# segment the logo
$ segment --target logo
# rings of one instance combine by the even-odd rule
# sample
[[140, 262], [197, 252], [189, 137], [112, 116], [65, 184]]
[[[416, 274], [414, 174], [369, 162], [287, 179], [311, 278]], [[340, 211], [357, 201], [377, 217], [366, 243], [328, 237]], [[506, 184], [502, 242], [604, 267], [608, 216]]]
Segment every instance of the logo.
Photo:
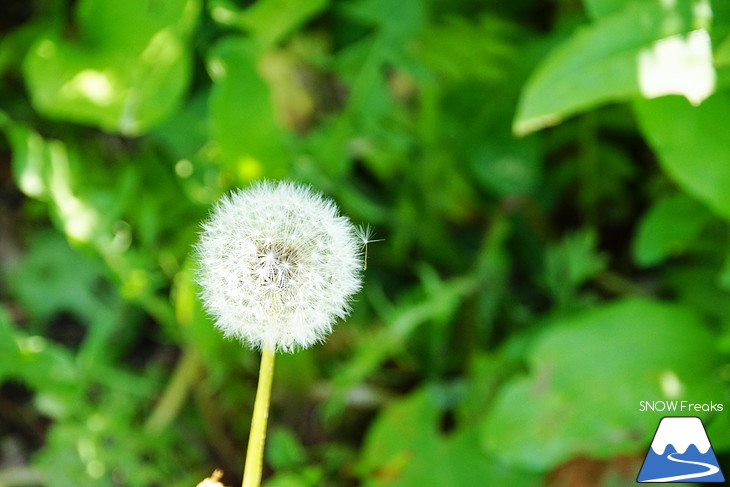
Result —
[[664, 483], [694, 481], [709, 482], [724, 482], [725, 480], [708, 437], [701, 419], [697, 417], [664, 417], [660, 422], [637, 478], [637, 482], [644, 483]]

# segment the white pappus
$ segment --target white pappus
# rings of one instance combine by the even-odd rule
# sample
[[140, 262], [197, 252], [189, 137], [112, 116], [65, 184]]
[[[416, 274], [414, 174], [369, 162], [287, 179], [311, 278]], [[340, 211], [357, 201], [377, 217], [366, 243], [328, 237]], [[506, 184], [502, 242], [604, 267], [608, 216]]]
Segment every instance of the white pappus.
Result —
[[255, 348], [289, 352], [320, 342], [329, 334], [335, 321], [348, 315], [352, 296], [360, 289], [364, 259], [360, 241], [370, 242], [371, 231], [356, 228], [347, 217], [341, 216], [336, 204], [308, 187], [288, 182], [262, 182], [243, 190], [234, 191], [219, 201], [204, 224], [196, 250], [198, 261], [197, 279], [201, 287], [201, 295], [205, 308], [225, 335], [238, 338]]
[[361, 242], [364, 250], [363, 265], [363, 270], [367, 270], [368, 244], [382, 241], [385, 239], [373, 239], [374, 233], [372, 228], [368, 223], [368, 225], [356, 227], [355, 232], [357, 237]]

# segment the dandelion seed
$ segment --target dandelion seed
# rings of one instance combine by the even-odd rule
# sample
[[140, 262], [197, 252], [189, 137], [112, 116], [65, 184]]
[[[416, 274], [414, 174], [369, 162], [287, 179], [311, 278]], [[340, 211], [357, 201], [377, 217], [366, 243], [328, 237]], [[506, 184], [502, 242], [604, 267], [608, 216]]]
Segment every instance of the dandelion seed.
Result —
[[370, 225], [355, 227], [355, 233], [358, 239], [362, 242], [362, 246], [364, 250], [363, 266], [363, 270], [367, 270], [368, 244], [382, 241], [385, 239], [371, 239], [374, 235], [374, 231]]

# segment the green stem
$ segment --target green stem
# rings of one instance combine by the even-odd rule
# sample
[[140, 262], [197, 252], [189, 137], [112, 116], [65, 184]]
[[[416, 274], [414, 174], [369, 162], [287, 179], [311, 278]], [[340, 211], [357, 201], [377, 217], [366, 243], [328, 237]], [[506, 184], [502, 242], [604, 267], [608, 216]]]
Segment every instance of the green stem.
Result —
[[596, 117], [594, 113], [588, 113], [580, 118], [579, 130], [580, 144], [579, 154], [581, 187], [581, 200], [584, 216], [589, 224], [595, 226], [598, 221], [599, 210], [598, 206], [602, 181], [600, 180], [599, 153]]
[[20, 466], [10, 467], [0, 470], [0, 486], [6, 487], [18, 487], [44, 485], [48, 480], [42, 471], [32, 467]]
[[145, 425], [145, 429], [150, 432], [158, 432], [164, 430], [175, 418], [184, 405], [192, 386], [202, 374], [202, 364], [196, 353], [191, 348], [185, 348], [178, 362], [162, 396], [149, 417]]
[[263, 458], [270, 397], [274, 366], [274, 359], [275, 355], [272, 349], [268, 347], [264, 347], [262, 354], [258, 384], [245, 463], [242, 487], [259, 487], [261, 482]]

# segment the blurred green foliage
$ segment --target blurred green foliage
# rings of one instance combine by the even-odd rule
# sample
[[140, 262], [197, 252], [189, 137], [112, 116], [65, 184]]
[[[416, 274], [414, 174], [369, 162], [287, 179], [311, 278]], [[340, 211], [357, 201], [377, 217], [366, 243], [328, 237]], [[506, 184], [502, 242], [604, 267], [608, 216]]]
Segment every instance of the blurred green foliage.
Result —
[[700, 413], [728, 474], [730, 448], [730, 191], [730, 6], [723, 0], [454, 1], [426, 0], [173, 0], [8, 0], [0, 6], [0, 375], [0, 485], [192, 486], [219, 467], [228, 486], [239, 482], [258, 365], [257, 354], [219, 336], [197, 301], [191, 248], [210, 205], [224, 192], [262, 178], [298, 180], [329, 194], [356, 223], [371, 224], [385, 241], [371, 245], [365, 283], [351, 316], [322, 346], [277, 358], [265, 475], [268, 487], [346, 486], [632, 485], [661, 413], [640, 412], [640, 401], [679, 400], [725, 403], [725, 413]]

